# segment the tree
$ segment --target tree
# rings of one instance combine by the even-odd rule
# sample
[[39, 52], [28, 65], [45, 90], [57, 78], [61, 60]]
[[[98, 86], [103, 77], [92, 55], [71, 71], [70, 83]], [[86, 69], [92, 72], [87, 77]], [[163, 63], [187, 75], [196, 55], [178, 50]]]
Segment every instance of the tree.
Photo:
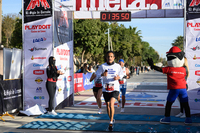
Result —
[[[103, 60], [104, 49], [102, 49], [106, 46], [107, 42], [107, 36], [105, 33], [108, 28], [109, 24], [107, 23], [102, 22], [99, 20], [91, 19], [93, 20], [74, 20], [74, 52], [76, 60], [80, 63], [76, 64], [78, 67], [78, 68], [87, 60], [90, 62], [95, 61], [99, 61]], [[78, 57], [81, 57], [81, 61], [79, 61]]]
[[184, 48], [184, 40], [183, 36], [179, 36], [173, 41], [172, 46], [176, 46], [179, 47], [183, 52]]
[[5, 16], [3, 16], [2, 25], [2, 31], [4, 32], [6, 39], [6, 47], [9, 47], [9, 45], [12, 35], [13, 32], [15, 27], [15, 19], [16, 15], [12, 14], [8, 14]]

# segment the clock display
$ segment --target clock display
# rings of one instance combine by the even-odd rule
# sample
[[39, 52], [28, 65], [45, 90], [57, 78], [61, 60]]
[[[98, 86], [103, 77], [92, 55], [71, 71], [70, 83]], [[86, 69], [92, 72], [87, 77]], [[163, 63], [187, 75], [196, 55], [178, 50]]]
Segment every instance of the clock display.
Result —
[[131, 21], [131, 12], [101, 12], [100, 15], [100, 20], [103, 21]]

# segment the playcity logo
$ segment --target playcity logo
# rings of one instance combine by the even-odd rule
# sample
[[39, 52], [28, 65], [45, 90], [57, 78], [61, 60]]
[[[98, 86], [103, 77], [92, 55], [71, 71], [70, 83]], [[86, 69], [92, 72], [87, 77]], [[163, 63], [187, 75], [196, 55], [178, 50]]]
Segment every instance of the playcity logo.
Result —
[[46, 41], [48, 39], [44, 37], [42, 38], [33, 39], [33, 43]]
[[196, 57], [196, 55], [194, 55], [193, 60], [195, 60], [200, 59], [200, 57]]
[[187, 23], [187, 27], [195, 28], [194, 29], [194, 31], [200, 31], [200, 23], [198, 23], [189, 22]]
[[100, 11], [117, 10], [128, 10], [139, 9], [137, 10], [144, 9], [149, 9], [147, 10], [154, 9], [161, 9], [162, 7], [162, 0], [154, 0], [156, 1], [150, 0], [117, 0], [84, 0], [79, 0], [81, 1], [76, 1], [76, 10], [79, 11], [95, 11], [100, 10]]
[[192, 0], [189, 6], [191, 7], [194, 6], [198, 6], [200, 4], [200, 0]]
[[44, 29], [42, 30], [46, 29], [50, 29], [51, 28], [51, 24], [46, 24], [42, 25], [25, 25], [25, 30], [33, 30]]
[[44, 74], [44, 70], [34, 70], [33, 73], [35, 75], [43, 75]]
[[37, 7], [35, 6], [40, 7], [40, 6], [44, 7], [44, 9], [50, 8], [50, 6], [48, 2], [46, 1], [48, 0], [31, 0], [26, 9], [27, 10], [35, 9]]
[[191, 48], [193, 51], [200, 50], [200, 47], [198, 46]]

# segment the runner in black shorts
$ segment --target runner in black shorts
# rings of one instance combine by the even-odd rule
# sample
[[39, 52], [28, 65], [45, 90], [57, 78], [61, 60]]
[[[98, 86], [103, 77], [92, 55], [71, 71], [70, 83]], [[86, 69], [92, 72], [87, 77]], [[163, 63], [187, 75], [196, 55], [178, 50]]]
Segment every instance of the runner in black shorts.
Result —
[[103, 86], [102, 90], [103, 92], [103, 96], [105, 100], [106, 104], [107, 112], [110, 119], [110, 124], [109, 122], [108, 130], [111, 131], [113, 130], [114, 121], [116, 121], [112, 118], [114, 118], [114, 113], [115, 111], [114, 104], [119, 95], [120, 85], [118, 80], [123, 77], [124, 73], [123, 75], [122, 67], [118, 64], [114, 62], [115, 56], [113, 51], [108, 51], [106, 56], [107, 62], [101, 65], [97, 71], [96, 74], [97, 74], [97, 78], [102, 77], [103, 81]]
[[101, 76], [98, 80], [96, 77], [96, 76], [95, 72], [94, 72], [91, 77], [90, 80], [90, 82], [94, 80], [95, 84], [93, 88], [93, 92], [96, 99], [96, 100], [99, 110], [98, 109], [98, 114], [101, 114], [102, 113], [101, 109], [102, 103], [101, 99], [102, 93], [102, 80]]

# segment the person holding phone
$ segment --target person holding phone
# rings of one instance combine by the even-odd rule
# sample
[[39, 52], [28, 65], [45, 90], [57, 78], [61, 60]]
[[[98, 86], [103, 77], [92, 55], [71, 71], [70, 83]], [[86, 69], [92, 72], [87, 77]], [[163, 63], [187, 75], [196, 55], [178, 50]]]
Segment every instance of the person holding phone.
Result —
[[48, 110], [48, 114], [53, 115], [57, 115], [57, 114], [54, 109], [54, 99], [56, 90], [56, 86], [57, 78], [59, 75], [63, 75], [64, 73], [63, 74], [60, 70], [59, 71], [55, 65], [55, 63], [56, 59], [52, 56], [50, 57], [49, 58], [49, 64], [46, 69], [47, 77], [46, 88], [49, 96], [48, 107], [49, 107]]

